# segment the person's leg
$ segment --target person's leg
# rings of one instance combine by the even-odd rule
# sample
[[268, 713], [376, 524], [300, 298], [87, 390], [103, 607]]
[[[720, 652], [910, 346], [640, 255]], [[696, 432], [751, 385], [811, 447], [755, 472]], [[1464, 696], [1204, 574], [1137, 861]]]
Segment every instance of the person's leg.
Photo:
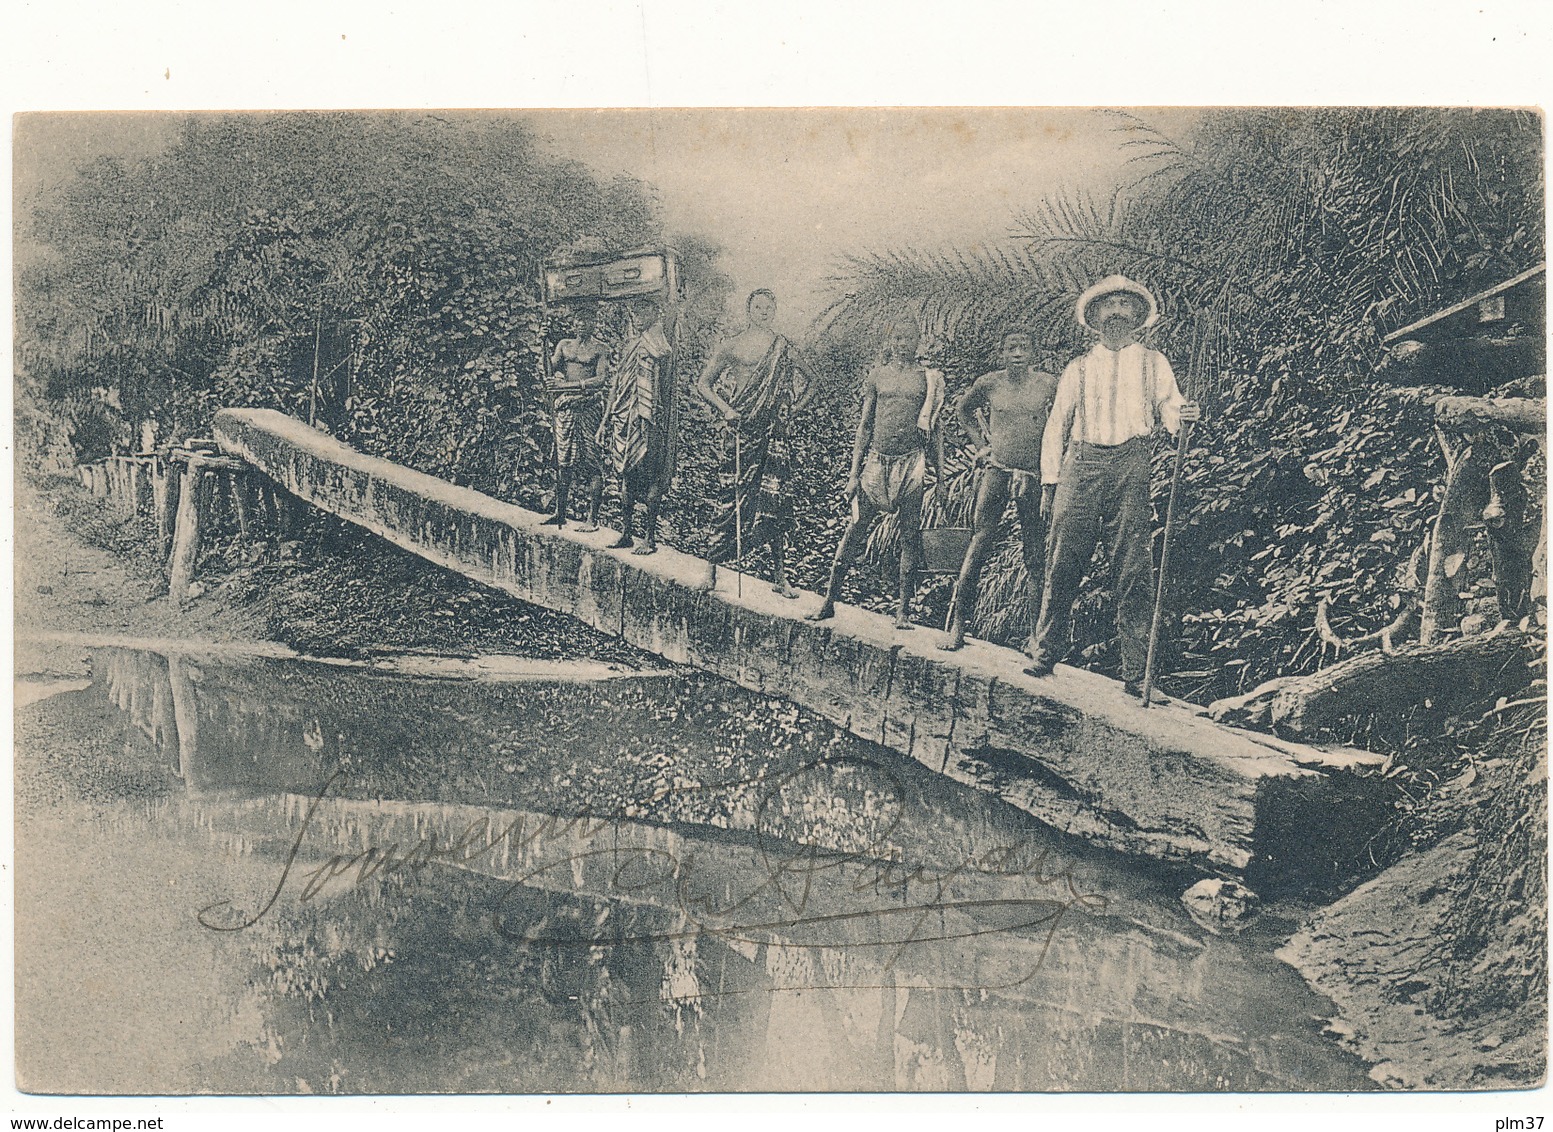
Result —
[[1046, 537], [1045, 520], [1040, 507], [1040, 486], [1033, 478], [1015, 497], [1016, 512], [1019, 522], [1023, 561], [1026, 575], [1026, 595], [1030, 633], [1027, 649], [1033, 659], [1037, 628], [1039, 624], [1044, 591], [1046, 554]]
[[598, 517], [604, 485], [604, 477], [602, 461], [595, 457], [588, 466], [588, 478], [586, 482], [586, 489], [588, 505], [587, 518], [584, 526], [579, 529], [585, 533], [590, 533], [598, 530]]
[[635, 545], [632, 535], [634, 524], [635, 509], [640, 485], [637, 470], [634, 469], [623, 474], [621, 478], [622, 486], [622, 503], [621, 536], [608, 546], [613, 549], [631, 548]]
[[790, 599], [795, 599], [799, 592], [788, 585], [786, 565], [786, 535], [780, 530], [771, 538], [770, 545], [774, 561], [773, 580], [772, 591]]
[[1128, 685], [1142, 687], [1152, 613], [1155, 579], [1152, 560], [1152, 518], [1149, 491], [1149, 466], [1147, 445], [1132, 445], [1117, 470], [1116, 501], [1105, 534], [1111, 558], [1111, 588], [1115, 604], [1122, 677]]
[[552, 434], [556, 452], [556, 469], [557, 475], [554, 513], [543, 521], [542, 525], [564, 527], [566, 519], [569, 490], [573, 476], [573, 465], [576, 455], [574, 440], [577, 423], [574, 413], [570, 410], [555, 410], [552, 426]]
[[605, 449], [598, 436], [602, 419], [595, 406], [583, 416], [578, 441], [578, 449], [572, 482], [581, 486], [587, 498], [587, 517], [581, 529], [588, 534], [599, 529], [598, 517], [605, 484]]
[[846, 570], [860, 554], [865, 544], [868, 532], [879, 513], [875, 504], [861, 492], [854, 498], [851, 518], [834, 555], [823, 603], [815, 613], [808, 615], [808, 620], [823, 620], [834, 616], [834, 608]]
[[543, 521], [541, 525], [549, 526], [564, 527], [566, 519], [570, 483], [572, 476], [572, 468], [568, 465], [562, 464], [557, 467], [557, 480], [555, 509], [554, 514]]
[[657, 528], [659, 511], [667, 488], [666, 476], [658, 462], [654, 460], [650, 478], [645, 491], [645, 501], [644, 538], [642, 544], [633, 550], [633, 554], [646, 555], [654, 553], [657, 548]]
[[1006, 506], [1010, 476], [1002, 468], [986, 467], [979, 471], [973, 514], [974, 531], [957, 580], [948, 640], [938, 647], [948, 652], [963, 647], [966, 627], [975, 604], [981, 571], [995, 544], [999, 526]]
[[1099, 481], [1094, 462], [1076, 458], [1066, 462], [1055, 496], [1046, 560], [1046, 575], [1032, 665], [1027, 672], [1033, 675], [1046, 675], [1064, 658], [1071, 645], [1072, 609], [1098, 540], [1101, 527], [1101, 512], [1092, 494]]
[[921, 530], [921, 513], [923, 498], [923, 487], [919, 481], [903, 495], [897, 515], [897, 526], [901, 548], [899, 568], [899, 596], [896, 623], [896, 629], [909, 630], [914, 628], [910, 618], [910, 608], [915, 596], [925, 559]]

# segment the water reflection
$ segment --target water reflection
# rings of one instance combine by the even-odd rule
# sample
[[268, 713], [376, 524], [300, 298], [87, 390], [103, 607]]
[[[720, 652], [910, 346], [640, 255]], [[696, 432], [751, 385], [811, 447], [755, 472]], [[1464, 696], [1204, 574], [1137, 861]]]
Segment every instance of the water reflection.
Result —
[[[785, 705], [703, 678], [500, 684], [410, 679], [284, 660], [226, 664], [116, 648], [93, 653], [93, 685], [26, 708], [18, 760], [19, 885], [18, 1042], [24, 1081], [37, 1088], [321, 1092], [913, 1089], [1084, 1090], [1365, 1088], [1364, 1070], [1316, 1034], [1322, 1003], [1270, 956], [1276, 926], [1232, 941], [1202, 935], [1175, 904], [1179, 880], [1081, 847], [1012, 810]], [[200, 1042], [173, 1033], [151, 1068], [61, 1052], [39, 1036], [49, 1015], [101, 1005], [69, 990], [98, 983], [133, 989], [149, 1010], [176, 992]], [[106, 872], [121, 889], [109, 906], [78, 897]]]

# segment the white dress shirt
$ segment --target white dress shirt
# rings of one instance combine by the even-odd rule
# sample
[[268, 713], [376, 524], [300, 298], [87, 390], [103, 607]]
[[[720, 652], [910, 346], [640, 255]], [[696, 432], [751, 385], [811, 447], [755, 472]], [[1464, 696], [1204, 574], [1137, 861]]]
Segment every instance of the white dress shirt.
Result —
[[1068, 445], [1081, 442], [1109, 446], [1152, 434], [1161, 423], [1173, 435], [1180, 428], [1180, 410], [1185, 401], [1169, 363], [1163, 355], [1136, 342], [1114, 351], [1100, 343], [1068, 364], [1060, 378], [1042, 444], [1042, 483], [1058, 483]]

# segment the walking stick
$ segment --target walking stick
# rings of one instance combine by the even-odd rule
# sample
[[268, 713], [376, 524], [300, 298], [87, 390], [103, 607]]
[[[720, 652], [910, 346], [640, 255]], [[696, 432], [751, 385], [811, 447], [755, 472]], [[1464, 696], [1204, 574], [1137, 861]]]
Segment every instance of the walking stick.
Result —
[[1142, 704], [1145, 709], [1150, 708], [1156, 648], [1162, 615], [1163, 596], [1171, 546], [1176, 502], [1190, 430], [1190, 422], [1181, 422], [1168, 502], [1154, 606], [1146, 655], [1145, 671], [1142, 689]]
[[741, 492], [742, 476], [741, 437], [737, 422], [734, 422], [735, 474], [734, 491], [736, 547], [735, 545], [736, 587], [737, 596], [742, 597], [742, 496]]
[[561, 513], [560, 500], [562, 485], [562, 459], [557, 433], [558, 426], [554, 393], [551, 387], [552, 374], [550, 364], [550, 354], [547, 333], [549, 311], [544, 270], [541, 266], [539, 284], [541, 308], [539, 339], [542, 367], [541, 389], [546, 408], [551, 420], [551, 433], [554, 449], [554, 467], [556, 478], [557, 512]]

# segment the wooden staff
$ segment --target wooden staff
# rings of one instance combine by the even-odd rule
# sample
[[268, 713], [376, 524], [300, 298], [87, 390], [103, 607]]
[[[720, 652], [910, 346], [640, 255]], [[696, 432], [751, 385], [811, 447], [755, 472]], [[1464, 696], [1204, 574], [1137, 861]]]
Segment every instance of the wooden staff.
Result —
[[736, 545], [735, 549], [736, 583], [737, 596], [742, 597], [742, 495], [741, 491], [742, 471], [741, 436], [739, 427], [740, 422], [732, 422], [734, 435], [735, 459], [735, 474], [734, 489]]
[[[1150, 707], [1158, 636], [1162, 617], [1163, 599], [1173, 533], [1175, 509], [1184, 462], [1188, 447], [1191, 424], [1184, 421], [1179, 424], [1176, 454], [1167, 506], [1166, 523], [1162, 542], [1160, 566], [1156, 582], [1156, 591], [1146, 654], [1145, 670], [1142, 691], [1142, 706], [1146, 709]], [[1194, 329], [1192, 352], [1188, 369], [1194, 376], [1199, 370], [1208, 347], [1208, 335], [1200, 332], [1204, 323], [1199, 319]], [[1227, 291], [1225, 297], [1225, 316], [1227, 320]], [[1189, 381], [1189, 388], [1195, 387], [1195, 381]]]
[[539, 293], [541, 301], [541, 312], [539, 339], [542, 367], [541, 389], [546, 407], [551, 419], [551, 434], [554, 450], [554, 464], [556, 479], [557, 510], [558, 515], [562, 482], [562, 470], [561, 455], [557, 433], [556, 407], [551, 383], [550, 356], [547, 329], [549, 310], [544, 267], [541, 263], [539, 279]]
[[1150, 707], [1156, 649], [1162, 615], [1164, 589], [1169, 560], [1177, 496], [1190, 432], [1190, 423], [1182, 421], [1179, 426], [1177, 448], [1168, 501], [1159, 572], [1156, 581], [1156, 592], [1148, 643], [1142, 693], [1142, 704], [1145, 709]]

